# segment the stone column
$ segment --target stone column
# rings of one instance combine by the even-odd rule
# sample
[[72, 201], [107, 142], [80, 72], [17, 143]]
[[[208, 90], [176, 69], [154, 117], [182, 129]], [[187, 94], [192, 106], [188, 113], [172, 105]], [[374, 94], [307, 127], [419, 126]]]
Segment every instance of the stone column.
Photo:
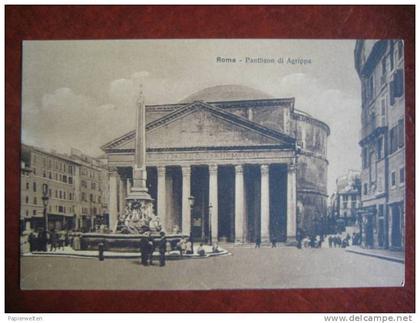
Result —
[[244, 230], [245, 222], [244, 215], [245, 217], [244, 198], [244, 186], [243, 169], [243, 165], [236, 165], [235, 168], [235, 243], [244, 243]]
[[269, 202], [269, 165], [261, 165], [261, 222], [261, 242], [270, 242], [270, 234], [269, 227], [270, 223]]
[[125, 187], [126, 182], [125, 179], [120, 176], [119, 179], [119, 214], [123, 216], [126, 204], [126, 199], [125, 201], [126, 195], [126, 185]]
[[217, 165], [209, 165], [209, 204], [213, 207], [208, 211], [211, 212], [211, 234], [212, 242], [216, 242], [218, 238], [218, 178]]
[[109, 175], [109, 229], [115, 232], [118, 219], [118, 175], [116, 171], [112, 171]]
[[161, 224], [164, 231], [167, 232], [168, 228], [167, 226], [168, 222], [166, 216], [166, 167], [164, 166], [158, 166], [157, 169], [158, 176], [157, 183], [157, 216], [159, 217], [160, 221]]
[[287, 183], [287, 242], [295, 242], [296, 238], [296, 197], [297, 199], [296, 192], [296, 164], [288, 164]]
[[127, 178], [126, 181], [127, 195], [129, 195], [131, 191], [131, 183], [130, 178]]
[[182, 233], [189, 236], [191, 232], [191, 210], [189, 198], [191, 193], [190, 191], [191, 179], [191, 166], [183, 166], [182, 169]]
[[30, 220], [26, 219], [25, 222], [25, 231], [30, 231], [31, 229], [31, 224]]

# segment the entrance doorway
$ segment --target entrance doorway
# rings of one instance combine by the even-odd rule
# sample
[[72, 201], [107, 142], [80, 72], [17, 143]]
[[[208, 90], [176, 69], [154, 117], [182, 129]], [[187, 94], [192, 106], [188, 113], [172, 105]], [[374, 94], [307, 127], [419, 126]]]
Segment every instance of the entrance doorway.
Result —
[[373, 215], [372, 213], [368, 213], [366, 216], [366, 246], [372, 248], [373, 246], [373, 239], [374, 241], [373, 232]]
[[392, 228], [391, 237], [392, 247], [399, 248], [401, 248], [402, 237], [401, 234], [401, 215], [400, 208], [398, 205], [394, 205], [393, 207], [392, 205]]
[[382, 248], [385, 244], [385, 238], [384, 240], [385, 232], [384, 227], [385, 223], [383, 218], [379, 218], [378, 221], [378, 246]]

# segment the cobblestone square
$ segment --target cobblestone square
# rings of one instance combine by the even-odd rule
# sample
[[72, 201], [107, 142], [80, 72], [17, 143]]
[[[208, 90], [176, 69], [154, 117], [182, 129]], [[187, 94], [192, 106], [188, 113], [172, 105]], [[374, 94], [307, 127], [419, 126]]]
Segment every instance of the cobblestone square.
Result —
[[197, 290], [220, 289], [242, 289], [315, 288], [401, 286], [404, 280], [404, 264], [347, 252], [343, 249], [334, 248], [310, 249], [298, 249], [290, 247], [268, 248], [238, 247], [228, 245], [224, 246], [232, 255], [198, 259], [191, 259], [168, 261], [166, 267], [159, 267], [156, 261], [154, 266], [144, 267], [136, 259], [107, 259], [102, 262], [92, 258], [83, 259], [60, 257], [21, 257], [21, 289], [70, 289], [105, 290], [109, 289], [130, 290]]

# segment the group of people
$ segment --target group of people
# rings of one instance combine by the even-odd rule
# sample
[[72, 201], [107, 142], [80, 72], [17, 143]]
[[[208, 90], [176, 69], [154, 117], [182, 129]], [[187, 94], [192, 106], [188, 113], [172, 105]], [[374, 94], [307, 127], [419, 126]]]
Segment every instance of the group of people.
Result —
[[49, 251], [56, 251], [60, 249], [64, 250], [64, 247], [69, 245], [71, 242], [70, 236], [68, 231], [62, 232], [56, 231], [54, 228], [50, 231], [46, 231], [42, 229], [36, 232], [32, 231], [28, 234], [29, 252], [38, 251], [48, 251], [48, 245], [49, 247]]
[[[310, 247], [311, 248], [320, 248], [322, 245], [323, 240], [324, 242], [324, 237], [321, 235], [316, 235], [306, 236], [303, 232], [302, 230], [298, 230], [297, 233], [296, 238], [297, 244], [297, 248], [301, 249], [302, 247], [306, 248]], [[272, 237], [270, 241], [271, 243], [271, 248], [276, 248], [278, 243], [277, 239], [273, 238]], [[255, 248], [260, 248], [261, 246], [261, 238], [257, 237], [255, 241]]]
[[351, 245], [360, 245], [361, 243], [361, 234], [359, 233], [353, 233], [351, 237], [350, 238], [350, 234], [347, 234], [344, 238], [340, 235], [336, 234], [338, 235], [329, 236], [328, 240], [329, 246], [330, 248], [334, 247], [335, 248], [345, 248], [349, 246], [351, 241]]
[[160, 239], [156, 242], [155, 242], [150, 232], [148, 237], [145, 236], [141, 238], [140, 242], [141, 264], [144, 266], [153, 265], [153, 253], [157, 246], [159, 251], [159, 264], [161, 267], [166, 265], [166, 261], [167, 240], [164, 232], [160, 232]]
[[181, 257], [186, 254], [193, 254], [193, 243], [191, 239], [182, 238], [176, 245], [176, 250], [178, 250], [180, 254]]
[[309, 235], [311, 236], [306, 236], [299, 238], [297, 238], [297, 246], [299, 249], [304, 248], [322, 248], [322, 244], [324, 241], [324, 237], [321, 235]]
[[[194, 254], [194, 248], [192, 239], [182, 238], [178, 242], [172, 241], [172, 243], [166, 239], [164, 232], [160, 232], [160, 239], [153, 239], [151, 232], [148, 236], [143, 236], [140, 241], [141, 265], [146, 266], [153, 265], [153, 254], [157, 247], [159, 251], [159, 266], [165, 266], [166, 262], [166, 251], [177, 250], [180, 256], [186, 255], [190, 255]], [[206, 251], [204, 243], [200, 243], [200, 244], [196, 251], [198, 256], [202, 257], [206, 256]], [[222, 252], [217, 243], [212, 244], [212, 253], [217, 253]]]
[[[257, 237], [255, 241], [255, 248], [260, 248], [261, 246], [261, 238], [259, 237]], [[277, 240], [274, 238], [272, 238], [271, 241], [271, 248], [276, 248], [277, 246]]]
[[350, 237], [347, 233], [347, 236], [343, 238], [339, 235], [337, 235], [329, 236], [328, 239], [329, 248], [333, 248], [331, 247], [338, 248], [345, 248], [350, 245], [349, 244]]

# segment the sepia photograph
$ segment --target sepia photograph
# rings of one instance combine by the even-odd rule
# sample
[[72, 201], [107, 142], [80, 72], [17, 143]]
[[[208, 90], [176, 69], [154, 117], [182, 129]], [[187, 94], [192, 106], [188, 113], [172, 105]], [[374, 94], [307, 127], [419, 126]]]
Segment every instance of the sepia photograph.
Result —
[[22, 46], [22, 77], [20, 179], [20, 238], [20, 289], [25, 290], [152, 290], [293, 289], [380, 287], [403, 287], [405, 283], [406, 175], [404, 44], [403, 39], [214, 39], [122, 40], [24, 40]]

